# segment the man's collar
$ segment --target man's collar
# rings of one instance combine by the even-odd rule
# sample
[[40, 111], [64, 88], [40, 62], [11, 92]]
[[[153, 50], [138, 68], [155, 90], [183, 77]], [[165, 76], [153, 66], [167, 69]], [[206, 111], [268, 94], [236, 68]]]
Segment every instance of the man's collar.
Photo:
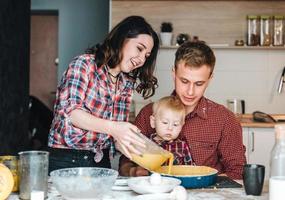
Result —
[[187, 115], [187, 119], [189, 117], [194, 117], [196, 115], [203, 119], [207, 119], [207, 114], [208, 106], [207, 101], [205, 97], [202, 97], [198, 103], [197, 105], [192, 112]]
[[[192, 112], [187, 115], [186, 118], [195, 116], [197, 114], [200, 118], [205, 119], [207, 119], [207, 112], [208, 108], [207, 99], [203, 96], [202, 96], [197, 105]], [[176, 95], [176, 91], [174, 89], [172, 93], [170, 94], [174, 96]]]

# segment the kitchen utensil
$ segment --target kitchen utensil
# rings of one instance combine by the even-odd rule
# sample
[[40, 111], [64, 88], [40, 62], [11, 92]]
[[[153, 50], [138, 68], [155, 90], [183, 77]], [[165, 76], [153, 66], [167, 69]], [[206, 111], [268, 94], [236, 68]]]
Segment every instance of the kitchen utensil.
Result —
[[278, 93], [281, 93], [282, 92], [283, 84], [285, 81], [285, 76], [284, 78], [285, 74], [285, 67], [284, 65], [283, 71], [281, 75], [278, 87]]
[[150, 176], [146, 176], [142, 177], [138, 177], [130, 178], [128, 181], [128, 186], [134, 191], [139, 194], [161, 193], [164, 193], [172, 191], [175, 187], [181, 184], [181, 182], [179, 179], [170, 177], [162, 177], [161, 182], [161, 183], [156, 185], [152, 185], [150, 181]]
[[264, 181], [265, 170], [265, 166], [261, 165], [253, 164], [245, 164], [243, 170], [243, 180], [245, 191], [247, 195], [254, 195], [258, 196], [261, 195], [262, 190]]
[[65, 199], [70, 200], [76, 200], [101, 198], [104, 194], [108, 194], [116, 180], [118, 173], [116, 170], [104, 168], [88, 167], [81, 167], [83, 168], [77, 167], [79, 168], [68, 168], [56, 170], [51, 172], [50, 175], [53, 183], [55, 187], [58, 191]]
[[19, 176], [20, 184], [19, 191], [20, 189], [19, 195], [21, 199], [31, 199], [31, 192], [36, 190], [37, 191], [44, 191], [44, 195], [45, 199], [47, 197], [48, 185], [48, 172], [49, 156], [49, 152], [43, 151], [22, 151], [24, 152], [19, 152]]
[[140, 155], [132, 154], [132, 161], [133, 161], [144, 168], [150, 171], [152, 171], [158, 168], [168, 160], [173, 159], [173, 154], [170, 152], [164, 149], [148, 138], [144, 135], [140, 133], [137, 134], [144, 140], [146, 147], [144, 148], [137, 146], [136, 147], [141, 153], [142, 151], [142, 155]]
[[236, 99], [228, 99], [227, 102], [227, 108], [233, 112], [235, 114], [244, 114], [245, 112], [245, 102], [244, 100]]
[[208, 188], [242, 188], [243, 186], [234, 180], [227, 176], [217, 176], [216, 181], [216, 183], [207, 187]]
[[273, 117], [268, 114], [258, 111], [254, 111], [256, 112], [253, 112], [253, 120], [259, 122], [273, 123], [277, 122], [276, 121]]
[[164, 176], [169, 177], [177, 178], [181, 181], [181, 185], [185, 187], [186, 188], [202, 188], [216, 183], [216, 179], [218, 171], [216, 169], [204, 166], [200, 166], [180, 165], [175, 165], [172, 167], [172, 171], [170, 175], [168, 172], [168, 166], [164, 166], [154, 171]]

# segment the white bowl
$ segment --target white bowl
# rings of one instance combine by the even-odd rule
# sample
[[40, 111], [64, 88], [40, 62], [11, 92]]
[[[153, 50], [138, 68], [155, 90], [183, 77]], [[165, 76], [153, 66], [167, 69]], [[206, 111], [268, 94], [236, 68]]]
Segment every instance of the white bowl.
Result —
[[161, 183], [158, 185], [152, 185], [150, 182], [150, 176], [146, 176], [142, 177], [138, 177], [130, 178], [128, 181], [128, 186], [134, 191], [139, 194], [143, 194], [160, 193], [166, 193], [171, 191], [177, 186], [181, 184], [181, 182], [179, 179], [168, 177], [161, 177]]
[[58, 191], [64, 198], [68, 200], [72, 200], [95, 199], [102, 196], [110, 191], [118, 175], [118, 172], [112, 169], [103, 168], [87, 167], [81, 167], [83, 168], [77, 167], [79, 168], [69, 168], [56, 170], [51, 172], [50, 174], [53, 184]]

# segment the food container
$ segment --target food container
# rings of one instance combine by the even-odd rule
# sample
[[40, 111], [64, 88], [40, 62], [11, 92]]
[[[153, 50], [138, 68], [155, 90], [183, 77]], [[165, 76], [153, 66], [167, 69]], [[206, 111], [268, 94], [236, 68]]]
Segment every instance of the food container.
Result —
[[14, 182], [13, 190], [11, 191], [16, 192], [20, 191], [19, 190], [19, 181], [18, 164], [18, 157], [16, 156], [6, 155], [8, 156], [0, 156], [0, 163], [1, 163], [8, 167], [10, 170], [13, 176]]
[[111, 188], [114, 184], [118, 175], [117, 171], [112, 169], [92, 167], [81, 167], [76, 168], [68, 168], [56, 170], [52, 171], [50, 174], [53, 184], [57, 190], [65, 199], [70, 200], [95, 199], [99, 199], [110, 192]]
[[273, 43], [274, 46], [283, 46], [284, 44], [284, 16], [277, 15], [279, 16], [274, 16], [274, 20], [273, 29], [274, 32]]
[[210, 167], [204, 166], [200, 166], [180, 165], [175, 165], [172, 167], [172, 171], [170, 175], [168, 172], [168, 168], [167, 166], [163, 166], [159, 169], [155, 170], [155, 172], [159, 173], [164, 176], [176, 178], [180, 180], [181, 180], [181, 185], [185, 187], [186, 188], [201, 188], [209, 186], [215, 184], [216, 182], [217, 175], [218, 171], [215, 169]]
[[270, 16], [266, 15], [262, 15], [261, 17], [260, 15], [260, 45], [263, 46], [270, 46], [272, 43], [272, 36], [270, 26]]
[[19, 178], [20, 182], [19, 187], [19, 195], [20, 199], [31, 199], [31, 195], [33, 191], [40, 191], [44, 193], [44, 197], [46, 198], [47, 197], [48, 187], [48, 180], [49, 156], [49, 152], [45, 151], [23, 151], [18, 153], [19, 155]]
[[138, 146], [136, 147], [141, 153], [142, 151], [142, 155], [131, 154], [132, 158], [131, 160], [142, 167], [150, 171], [152, 171], [161, 167], [165, 162], [169, 160], [169, 164], [173, 162], [173, 155], [170, 151], [165, 150], [157, 144], [142, 134], [138, 133], [139, 136], [144, 140], [146, 147], [142, 148]]
[[259, 27], [259, 20], [258, 16], [254, 15], [248, 15], [247, 18], [247, 28], [248, 32], [247, 37], [247, 45], [250, 46], [255, 46], [259, 45], [260, 34]]

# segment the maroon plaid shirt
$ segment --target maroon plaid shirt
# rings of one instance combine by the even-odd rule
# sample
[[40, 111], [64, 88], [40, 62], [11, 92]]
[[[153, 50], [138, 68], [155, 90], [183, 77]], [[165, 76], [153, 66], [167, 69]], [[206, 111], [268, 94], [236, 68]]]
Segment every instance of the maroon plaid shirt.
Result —
[[[225, 173], [230, 177], [236, 179], [241, 179], [243, 166], [246, 162], [245, 153], [245, 148], [242, 142], [242, 129], [240, 124], [233, 113], [229, 111], [223, 106], [213, 102], [206, 98], [202, 97], [199, 103], [194, 110], [186, 116], [186, 121], [180, 134], [180, 136], [185, 138], [191, 150], [192, 158], [196, 165], [202, 165], [216, 168], [221, 173]], [[135, 123], [142, 132], [148, 136], [153, 133], [156, 131], [150, 127], [149, 118], [152, 113], [152, 105], [150, 104], [143, 108], [136, 118]]]
[[164, 149], [174, 154], [174, 159], [173, 164], [176, 165], [194, 165], [194, 163], [192, 161], [192, 159], [190, 149], [186, 141], [185, 141], [181, 139], [176, 139], [172, 141], [169, 141], [161, 140], [158, 138], [156, 133], [150, 135], [150, 139], [155, 142]]
[[125, 74], [121, 73], [118, 79], [118, 84], [117, 88], [112, 84], [108, 78], [108, 66], [97, 67], [95, 61], [94, 55], [89, 54], [85, 54], [75, 58], [70, 64], [63, 76], [60, 84], [57, 89], [56, 100], [54, 108], [54, 118], [51, 126], [48, 145], [55, 148], [64, 148], [73, 149], [90, 150], [94, 152], [96, 162], [99, 162], [103, 157], [102, 149], [110, 148], [110, 152], [112, 155], [115, 151], [111, 136], [106, 133], [100, 133], [81, 129], [74, 126], [70, 121], [69, 114], [73, 109], [81, 109], [99, 118], [117, 121], [127, 121], [134, 87], [134, 80], [129, 77]]

